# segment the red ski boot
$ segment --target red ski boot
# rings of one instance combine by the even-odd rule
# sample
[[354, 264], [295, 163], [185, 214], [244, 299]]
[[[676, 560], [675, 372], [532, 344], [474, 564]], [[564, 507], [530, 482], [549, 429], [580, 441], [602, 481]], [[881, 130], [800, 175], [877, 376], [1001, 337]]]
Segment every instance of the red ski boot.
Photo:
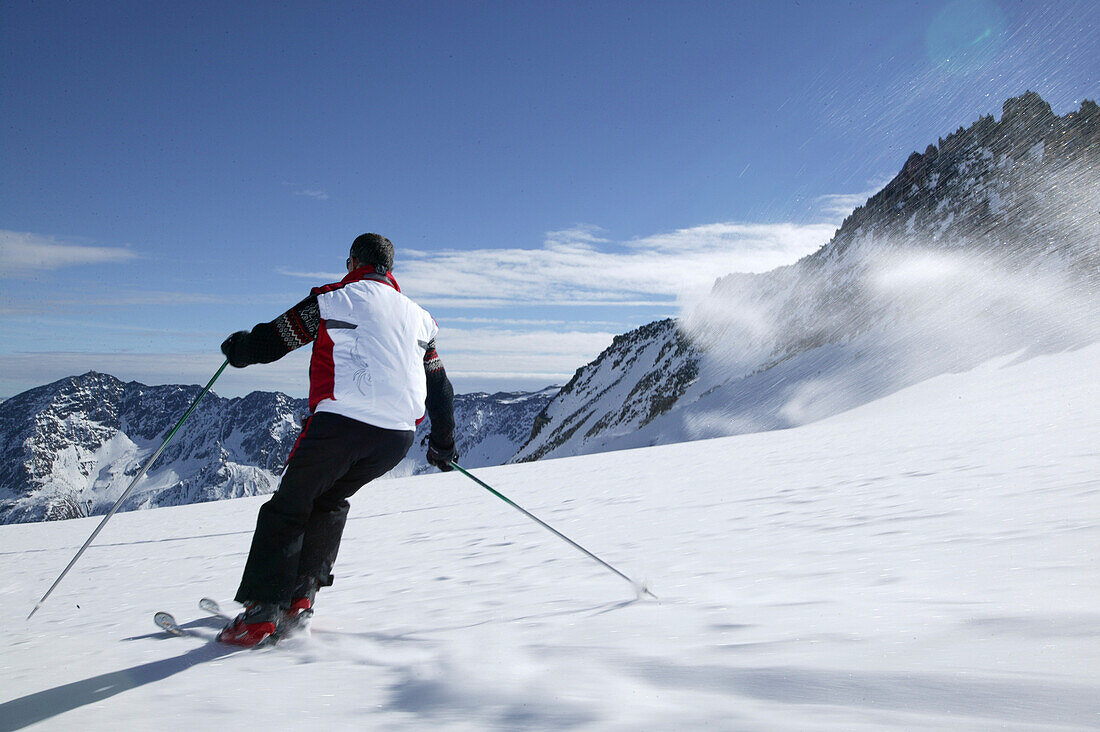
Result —
[[228, 624], [223, 629], [217, 636], [218, 641], [226, 644], [244, 647], [254, 647], [266, 641], [276, 633], [276, 622], [283, 611], [278, 605], [266, 603], [253, 603], [247, 605], [245, 611]]
[[290, 633], [307, 630], [314, 611], [313, 604], [318, 588], [318, 582], [311, 577], [300, 577], [290, 607], [283, 612], [283, 619], [279, 629], [281, 634], [284, 629]]
[[313, 613], [312, 603], [309, 597], [302, 597], [294, 600], [289, 608], [284, 610], [282, 620], [279, 626], [280, 635], [287, 636], [299, 633], [308, 630]]
[[302, 597], [294, 600], [291, 605], [284, 613], [285, 620], [292, 620], [304, 613], [312, 614], [312, 603], [309, 597]]

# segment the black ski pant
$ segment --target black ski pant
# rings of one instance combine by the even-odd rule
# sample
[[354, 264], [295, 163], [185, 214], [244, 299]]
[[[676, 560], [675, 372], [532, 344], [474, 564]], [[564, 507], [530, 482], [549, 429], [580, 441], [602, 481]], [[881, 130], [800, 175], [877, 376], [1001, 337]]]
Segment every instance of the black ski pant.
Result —
[[365, 484], [389, 471], [403, 459], [413, 443], [414, 432], [383, 429], [336, 414], [320, 412], [309, 419], [290, 457], [278, 489], [261, 508], [241, 583], [235, 598], [239, 602], [266, 602], [289, 606], [298, 589], [312, 579], [320, 586], [332, 585], [332, 572], [349, 508], [348, 498]]

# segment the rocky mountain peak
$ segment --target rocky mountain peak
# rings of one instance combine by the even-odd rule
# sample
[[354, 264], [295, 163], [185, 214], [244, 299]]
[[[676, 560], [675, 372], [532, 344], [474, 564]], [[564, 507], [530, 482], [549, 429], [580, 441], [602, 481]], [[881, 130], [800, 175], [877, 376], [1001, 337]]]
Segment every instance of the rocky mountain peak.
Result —
[[1057, 124], [1058, 120], [1049, 103], [1043, 100], [1039, 94], [1029, 90], [1021, 96], [1007, 99], [1002, 106], [1002, 118], [1000, 124], [1002, 134], [1006, 135], [1030, 137], [1043, 134], [1053, 128]]
[[[1078, 110], [1059, 117], [1037, 93], [1030, 91], [1005, 101], [1000, 122], [987, 115], [909, 156], [894, 179], [865, 203], [853, 211], [830, 242], [810, 258], [823, 259], [842, 255], [859, 240], [872, 236], [883, 246], [918, 237], [927, 245], [995, 248], [1009, 239], [1038, 245], [1066, 237], [1065, 228], [1076, 218], [1095, 219], [1078, 194], [1096, 190], [1088, 178], [1100, 172], [1100, 111], [1094, 102], [1086, 100]], [[1029, 212], [1042, 208], [1044, 215], [1037, 218]], [[1062, 189], [1052, 181], [1058, 177]]]

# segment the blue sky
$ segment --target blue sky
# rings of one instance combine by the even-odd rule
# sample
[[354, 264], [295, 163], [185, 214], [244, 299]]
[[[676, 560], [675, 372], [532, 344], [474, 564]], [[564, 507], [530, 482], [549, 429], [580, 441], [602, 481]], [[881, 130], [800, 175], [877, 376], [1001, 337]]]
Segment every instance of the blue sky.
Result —
[[[440, 352], [459, 391], [534, 388], [562, 382], [624, 330], [678, 313], [683, 303], [728, 271], [762, 271], [792, 261], [825, 243], [848, 211], [893, 176], [908, 155], [1032, 88], [1063, 114], [1100, 93], [1100, 4], [1089, 2], [567, 2], [81, 3], [4, 1], [0, 15], [0, 397], [90, 368], [149, 383], [204, 383], [222, 361], [217, 347], [226, 334], [272, 318], [320, 283], [340, 278], [349, 242], [364, 230], [385, 233], [398, 247], [396, 274], [406, 292], [430, 309], [441, 324]], [[273, 365], [226, 373], [215, 391], [234, 396], [258, 388], [305, 394], [305, 350]]]

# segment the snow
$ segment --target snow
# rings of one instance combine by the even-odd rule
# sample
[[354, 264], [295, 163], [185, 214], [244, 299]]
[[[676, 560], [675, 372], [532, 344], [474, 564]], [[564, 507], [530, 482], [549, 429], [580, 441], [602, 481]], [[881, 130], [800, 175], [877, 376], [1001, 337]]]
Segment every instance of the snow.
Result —
[[[476, 475], [635, 579], [646, 580], [661, 601], [639, 600], [627, 584], [455, 472], [375, 482], [355, 497], [334, 586], [321, 594], [312, 634], [263, 651], [235, 651], [205, 642], [218, 625], [195, 606], [207, 594], [229, 607], [262, 497], [118, 514], [34, 619], [23, 619], [100, 519], [1, 526], [0, 728], [117, 730], [121, 727], [181, 729], [283, 727], [304, 722], [322, 729], [566, 729], [1085, 729], [1100, 724], [1100, 390], [1096, 381], [1100, 344], [1058, 353], [1001, 357], [965, 372], [941, 375], [817, 422], [791, 429], [482, 469]], [[200, 637], [169, 638], [152, 626], [152, 613], [167, 609]]]

